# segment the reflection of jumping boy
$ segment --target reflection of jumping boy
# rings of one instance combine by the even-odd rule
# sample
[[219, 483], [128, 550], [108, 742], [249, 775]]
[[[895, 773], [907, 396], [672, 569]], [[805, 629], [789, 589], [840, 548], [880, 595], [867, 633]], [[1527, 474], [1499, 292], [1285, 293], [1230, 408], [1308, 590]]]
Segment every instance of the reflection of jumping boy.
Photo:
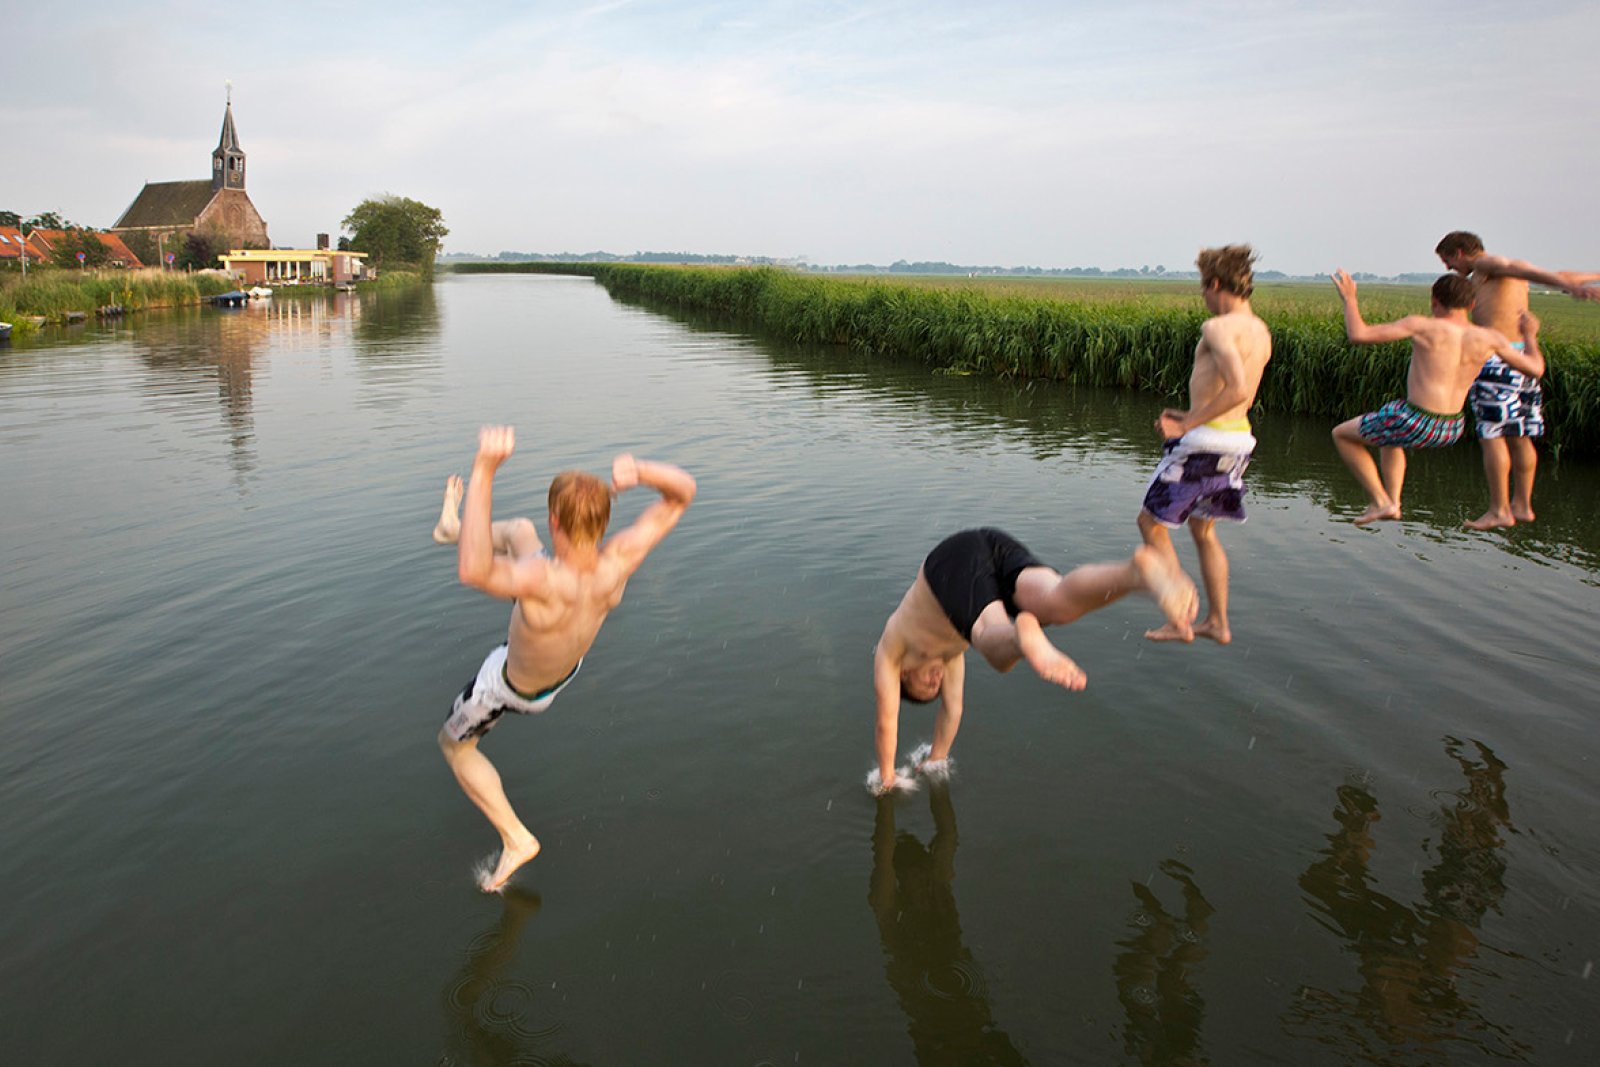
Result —
[[[1471, 280], [1456, 274], [1442, 275], [1432, 286], [1431, 317], [1411, 315], [1391, 323], [1367, 325], [1359, 314], [1356, 282], [1341, 269], [1332, 276], [1343, 302], [1348, 339], [1361, 345], [1412, 338], [1406, 399], [1392, 401], [1378, 410], [1340, 424], [1332, 432], [1337, 449], [1369, 497], [1369, 508], [1353, 521], [1358, 525], [1400, 517], [1407, 448], [1432, 448], [1451, 444], [1460, 438], [1464, 422], [1461, 410], [1470, 386], [1487, 359], [1494, 354], [1513, 367], [1536, 378], [1545, 368], [1537, 342], [1538, 320], [1524, 310], [1518, 323], [1527, 352], [1515, 348], [1501, 332], [1473, 325], [1467, 316], [1475, 294]], [[1374, 463], [1367, 446], [1379, 447], [1382, 471]]]
[[[1196, 545], [1201, 573], [1209, 604], [1206, 617], [1192, 627], [1192, 635], [1205, 636], [1225, 645], [1232, 639], [1227, 615], [1229, 564], [1215, 531], [1215, 520], [1244, 521], [1242, 478], [1255, 446], [1248, 415], [1272, 351], [1268, 328], [1251, 310], [1254, 252], [1246, 245], [1201, 250], [1199, 257], [1203, 299], [1212, 316], [1203, 325], [1189, 384], [1189, 410], [1165, 409], [1155, 425], [1165, 440], [1163, 456], [1151, 480], [1137, 521], [1145, 542], [1176, 562], [1176, 553], [1167, 529], [1187, 523]], [[1168, 624], [1145, 635], [1154, 640], [1191, 640], [1188, 628]]]
[[[557, 476], [550, 485], [548, 517], [553, 556], [543, 550], [533, 523], [526, 517], [492, 523], [492, 483], [496, 470], [514, 451], [514, 433], [510, 427], [483, 428], [461, 516], [456, 516], [463, 490], [460, 478], [449, 479], [435, 541], [458, 544], [459, 581], [498, 598], [514, 601], [508, 640], [491, 652], [455, 704], [437, 740], [461, 787], [500, 833], [503, 845], [497, 868], [480, 883], [487, 892], [499, 889], [514, 871], [539, 853], [540, 843], [512, 810], [497, 771], [477, 747], [506, 709], [525, 714], [543, 711], [575, 674], [608, 614], [620, 601], [627, 581], [654, 547], [674, 528], [696, 493], [695, 479], [676, 467], [620, 455], [614, 460], [611, 487], [589, 474], [569, 470]], [[610, 515], [610, 497], [641, 484], [662, 494], [630, 527], [601, 543]]]
[[1086, 674], [1044, 636], [1042, 626], [1067, 624], [1138, 589], [1151, 593], [1176, 629], [1189, 626], [1197, 610], [1195, 589], [1175, 560], [1141, 545], [1127, 562], [1082, 565], [1064, 576], [1033, 557], [1027, 548], [1000, 530], [986, 528], [963, 531], [944, 540], [929, 553], [916, 579], [886, 623], [874, 655], [874, 681], [877, 703], [878, 791], [887, 791], [897, 782], [894, 764], [901, 695], [923, 704], [942, 697], [928, 763], [947, 760], [961, 720], [964, 690], [964, 654], [970, 643], [1002, 674], [1024, 659], [1043, 679], [1075, 691], [1085, 687]]
[[[1464, 524], [1471, 529], [1491, 529], [1534, 520], [1531, 497], [1538, 459], [1533, 439], [1543, 435], [1542, 390], [1538, 379], [1493, 356], [1483, 366], [1469, 392], [1489, 493], [1489, 507], [1483, 515]], [[1471, 278], [1477, 285], [1477, 297], [1471, 313], [1472, 322], [1512, 337], [1518, 330], [1519, 316], [1529, 308], [1529, 281], [1561, 290], [1578, 299], [1600, 300], [1599, 273], [1550, 272], [1520, 260], [1487, 254], [1478, 235], [1456, 230], [1440, 240], [1435, 251], [1448, 269]]]

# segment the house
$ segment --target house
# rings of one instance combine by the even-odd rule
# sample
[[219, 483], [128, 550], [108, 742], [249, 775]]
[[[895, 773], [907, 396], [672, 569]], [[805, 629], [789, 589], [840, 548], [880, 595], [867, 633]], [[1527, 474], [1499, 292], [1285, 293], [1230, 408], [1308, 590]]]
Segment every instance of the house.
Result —
[[267, 226], [246, 193], [246, 155], [239, 143], [232, 113], [230, 91], [219, 142], [212, 154], [212, 171], [210, 179], [147, 183], [111, 229], [112, 234], [136, 248], [171, 251], [179, 247], [187, 233], [199, 230], [212, 230], [224, 235], [230, 247], [248, 248], [269, 246]]
[[251, 249], [233, 250], [218, 257], [226, 271], [242, 285], [283, 284], [342, 284], [363, 279], [367, 275], [363, 260], [367, 253], [328, 249], [324, 246], [317, 249]]
[[[42, 261], [55, 262], [57, 250], [68, 236], [68, 231], [58, 230], [33, 229], [28, 236], [30, 262]], [[89, 231], [105, 246], [108, 256], [105, 265], [121, 268], [138, 268], [144, 265], [116, 234]]]
[[40, 253], [30, 248], [27, 240], [16, 227], [0, 226], [0, 264], [20, 264], [25, 254], [29, 264], [36, 263], [43, 258]]

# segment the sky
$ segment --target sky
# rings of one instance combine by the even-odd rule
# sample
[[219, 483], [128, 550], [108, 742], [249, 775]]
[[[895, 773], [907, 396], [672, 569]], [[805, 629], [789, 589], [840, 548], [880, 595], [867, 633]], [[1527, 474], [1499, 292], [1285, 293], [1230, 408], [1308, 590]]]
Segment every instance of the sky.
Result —
[[819, 265], [934, 260], [971, 265], [1191, 269], [1199, 247], [1248, 241], [1260, 252], [1259, 269], [1309, 275], [1338, 267], [1381, 274], [1441, 270], [1431, 248], [1450, 229], [1477, 231], [1490, 251], [1557, 269], [1600, 270], [1600, 3], [1381, 0], [946, 2], [799, 3], [786, 0], [505, 0], [220, 6], [210, 3], [1, 0], [0, 208], [109, 228], [147, 182], [208, 178], [230, 84], [236, 127], [248, 160], [247, 189], [278, 247], [307, 247], [366, 198], [388, 193], [420, 200], [444, 213], [447, 252], [682, 252], [800, 258]]

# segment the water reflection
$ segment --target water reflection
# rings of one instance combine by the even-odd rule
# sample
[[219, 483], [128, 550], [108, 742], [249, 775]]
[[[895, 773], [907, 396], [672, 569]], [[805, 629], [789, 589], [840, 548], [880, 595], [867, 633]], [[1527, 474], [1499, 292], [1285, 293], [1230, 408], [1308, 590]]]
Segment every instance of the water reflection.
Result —
[[[1002, 440], [1043, 460], [1066, 455], [1078, 464], [1093, 464], [1109, 456], [1152, 470], [1161, 450], [1153, 432], [1145, 432], [1166, 399], [1148, 393], [1070, 385], [1043, 379], [998, 380], [981, 375], [948, 375], [917, 363], [857, 353], [843, 347], [799, 345], [771, 336], [755, 336], [752, 341], [777, 373], [781, 384], [797, 384], [818, 400], [849, 395], [887, 403], [895, 415], [913, 424], [933, 419], [947, 435], [941, 445], [956, 449], [986, 450]], [[1487, 494], [1476, 444], [1469, 440], [1461, 447], [1417, 458], [1407, 486], [1406, 532], [1436, 541], [1485, 540], [1517, 556], [1571, 564], [1600, 573], [1600, 471], [1592, 461], [1542, 459], [1537, 523], [1488, 534], [1464, 532], [1460, 522], [1481, 512]], [[1247, 484], [1251, 494], [1262, 497], [1309, 498], [1340, 522], [1353, 518], [1364, 507], [1364, 498], [1336, 455], [1329, 436], [1334, 420], [1257, 412], [1255, 418], [1259, 445]], [[698, 332], [730, 336], [727, 323], [647, 301], [639, 305]]]
[[1123, 1032], [1124, 1050], [1144, 1065], [1192, 1065], [1210, 1062], [1200, 1045], [1205, 1003], [1193, 984], [1195, 976], [1207, 953], [1205, 938], [1209, 917], [1215, 912], [1193, 880], [1191, 868], [1171, 859], [1161, 864], [1160, 872], [1179, 886], [1183, 903], [1181, 916], [1168, 912], [1150, 886], [1134, 882], [1131, 887], [1139, 906], [1129, 919], [1131, 936], [1116, 943], [1121, 950], [1114, 965], [1118, 996], [1127, 1017]]
[[909, 832], [896, 832], [894, 797], [878, 799], [872, 843], [873, 865], [868, 894], [886, 957], [885, 972], [905, 1014], [919, 1065], [1025, 1064], [1027, 1060], [993, 1021], [984, 975], [963, 940], [953, 889], [954, 863], [958, 837], [954, 810], [947, 785], [930, 782], [928, 794], [936, 831], [926, 847]]
[[544, 1047], [562, 1030], [559, 1021], [541, 1023], [543, 1000], [553, 995], [550, 989], [535, 990], [529, 983], [505, 976], [519, 946], [524, 927], [541, 909], [541, 897], [509, 885], [503, 894], [502, 911], [495, 924], [472, 941], [466, 951], [461, 968], [446, 987], [443, 1001], [450, 1027], [450, 1049], [436, 1061], [438, 1067], [541, 1067], [576, 1065], [577, 1061]]
[[1337, 788], [1336, 826], [1320, 856], [1299, 879], [1316, 922], [1340, 936], [1356, 961], [1361, 984], [1352, 990], [1326, 990], [1307, 985], [1286, 1018], [1287, 1028], [1333, 1047], [1361, 1049], [1370, 1062], [1391, 1064], [1430, 1060], [1464, 1045], [1483, 1055], [1525, 1061], [1530, 1048], [1512, 1037], [1507, 1028], [1492, 1022], [1473, 999], [1470, 978], [1483, 972], [1478, 964], [1480, 923], [1505, 895], [1504, 833], [1514, 832], [1505, 795], [1504, 764], [1483, 743], [1446, 738], [1445, 751], [1459, 766], [1466, 783], [1457, 791], [1436, 794], [1443, 802], [1432, 818], [1439, 835], [1433, 863], [1422, 875], [1423, 901], [1410, 907], [1374, 888], [1369, 868], [1376, 848], [1372, 827], [1382, 817], [1367, 783], [1356, 779]]

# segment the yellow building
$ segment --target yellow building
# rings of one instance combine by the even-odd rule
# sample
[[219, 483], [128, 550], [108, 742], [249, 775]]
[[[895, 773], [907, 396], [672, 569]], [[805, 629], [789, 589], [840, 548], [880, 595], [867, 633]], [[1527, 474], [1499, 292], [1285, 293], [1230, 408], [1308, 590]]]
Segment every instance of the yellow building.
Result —
[[255, 285], [276, 284], [338, 284], [361, 280], [366, 276], [364, 261], [366, 253], [324, 249], [238, 249], [219, 256], [223, 269], [243, 284]]

